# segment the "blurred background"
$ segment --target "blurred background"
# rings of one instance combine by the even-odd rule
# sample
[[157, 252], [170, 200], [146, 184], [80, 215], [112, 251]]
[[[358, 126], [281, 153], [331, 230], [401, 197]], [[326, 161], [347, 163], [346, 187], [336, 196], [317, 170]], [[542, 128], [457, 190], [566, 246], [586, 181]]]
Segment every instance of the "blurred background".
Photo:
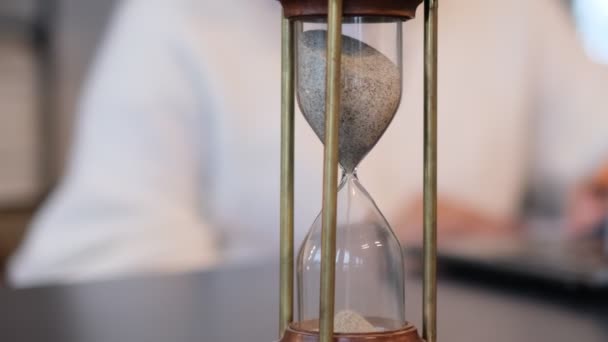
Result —
[[[17, 247], [31, 217], [37, 207], [61, 177], [66, 155], [69, 150], [76, 104], [84, 78], [117, 1], [110, 0], [0, 0], [0, 275], [7, 258]], [[601, 63], [608, 63], [608, 0], [563, 0], [577, 22], [580, 36], [590, 57]]]
[[18, 244], [34, 211], [61, 176], [66, 154], [70, 147], [71, 129], [80, 88], [87, 70], [114, 6], [114, 0], [0, 0], [0, 261], [0, 270], [4, 267], [5, 261]]

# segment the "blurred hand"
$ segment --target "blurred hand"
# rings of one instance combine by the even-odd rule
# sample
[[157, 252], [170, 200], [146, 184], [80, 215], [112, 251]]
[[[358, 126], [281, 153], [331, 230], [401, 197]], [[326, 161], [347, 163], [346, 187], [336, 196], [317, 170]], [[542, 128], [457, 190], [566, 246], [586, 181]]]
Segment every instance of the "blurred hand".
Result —
[[[447, 240], [474, 235], [478, 236], [482, 234], [497, 235], [508, 235], [514, 232], [516, 226], [513, 222], [487, 215], [458, 201], [451, 200], [446, 198], [439, 198], [437, 210], [438, 222], [438, 240], [441, 243]], [[422, 240], [423, 230], [423, 199], [421, 195], [419, 198], [414, 201], [404, 210], [397, 223], [395, 231], [400, 240], [408, 244], [420, 244]]]
[[567, 224], [567, 232], [570, 237], [583, 237], [593, 233], [601, 223], [608, 215], [608, 162], [592, 176], [573, 189], [569, 195], [566, 214]]

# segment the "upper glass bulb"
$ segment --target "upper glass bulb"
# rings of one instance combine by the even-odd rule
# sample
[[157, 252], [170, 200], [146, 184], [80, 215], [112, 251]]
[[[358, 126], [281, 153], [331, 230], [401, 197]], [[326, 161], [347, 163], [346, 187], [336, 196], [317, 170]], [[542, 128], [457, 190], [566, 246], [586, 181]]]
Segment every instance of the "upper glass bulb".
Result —
[[[339, 139], [340, 164], [347, 173], [351, 173], [376, 144], [389, 126], [398, 108], [401, 98], [402, 81], [401, 72], [401, 34], [397, 32], [397, 27], [401, 28], [401, 22], [397, 19], [367, 18], [346, 18], [343, 27], [341, 75], [341, 105]], [[326, 64], [327, 32], [323, 23], [302, 23], [297, 31], [297, 97], [302, 113], [319, 138], [324, 142], [325, 122]]]

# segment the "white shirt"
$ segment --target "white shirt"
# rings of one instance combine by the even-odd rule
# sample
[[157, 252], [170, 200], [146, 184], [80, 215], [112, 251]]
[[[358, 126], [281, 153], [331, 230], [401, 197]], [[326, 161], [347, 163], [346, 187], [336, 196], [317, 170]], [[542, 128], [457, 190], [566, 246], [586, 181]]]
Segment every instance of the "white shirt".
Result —
[[[273, 0], [225, 0], [221, 2], [185, 0], [132, 0], [123, 5], [93, 71], [83, 102], [70, 169], [61, 185], [32, 225], [26, 240], [10, 265], [10, 280], [17, 285], [80, 281], [137, 273], [187, 271], [227, 263], [276, 258], [279, 232], [280, 4]], [[584, 55], [570, 18], [555, 0], [523, 1], [443, 0], [440, 7], [439, 113], [439, 185], [441, 194], [463, 202], [489, 214], [506, 217], [516, 215], [524, 184], [532, 172], [569, 184], [582, 175], [608, 146], [607, 70], [591, 63]], [[399, 112], [383, 138], [359, 168], [360, 179], [391, 222], [422, 189], [422, 14], [419, 8], [418, 17], [404, 25], [404, 96]], [[296, 127], [296, 235], [299, 242], [321, 208], [322, 146], [298, 113]]]

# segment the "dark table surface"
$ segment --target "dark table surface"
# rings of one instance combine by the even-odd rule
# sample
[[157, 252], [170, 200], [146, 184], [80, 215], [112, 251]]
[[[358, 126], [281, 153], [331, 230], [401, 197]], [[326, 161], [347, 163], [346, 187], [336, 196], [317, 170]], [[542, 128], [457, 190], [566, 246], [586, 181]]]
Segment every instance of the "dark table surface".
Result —
[[[18, 290], [0, 290], [0, 341], [89, 342], [127, 341], [132, 342], [202, 341], [225, 342], [262, 342], [273, 341], [277, 335], [277, 311], [278, 303], [277, 268], [273, 266], [248, 266], [187, 275], [142, 278], [85, 285]], [[556, 293], [542, 289], [526, 289], [466, 282], [449, 278], [441, 279], [439, 290], [439, 341], [461, 342], [480, 341], [505, 342], [524, 341], [547, 342], [608, 342], [608, 301], [598, 295], [582, 297], [574, 294]], [[420, 327], [421, 287], [417, 276], [411, 275], [408, 282], [407, 313], [410, 320]]]

